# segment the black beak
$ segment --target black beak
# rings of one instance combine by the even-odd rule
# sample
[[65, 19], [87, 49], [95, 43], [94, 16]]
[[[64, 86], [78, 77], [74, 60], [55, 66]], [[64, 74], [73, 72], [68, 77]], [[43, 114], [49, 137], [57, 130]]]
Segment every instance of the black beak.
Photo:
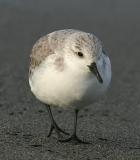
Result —
[[92, 62], [94, 63], [90, 63], [92, 64], [88, 66], [90, 70], [97, 78], [100, 83], [103, 83], [103, 80], [101, 76], [100, 77], [100, 73], [99, 73], [95, 62]]

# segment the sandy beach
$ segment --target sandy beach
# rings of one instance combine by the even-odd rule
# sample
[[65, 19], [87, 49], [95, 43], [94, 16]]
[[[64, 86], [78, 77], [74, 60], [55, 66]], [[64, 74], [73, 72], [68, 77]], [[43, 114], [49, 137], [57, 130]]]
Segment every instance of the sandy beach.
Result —
[[[50, 1], [40, 0], [41, 1], [33, 0], [0, 0], [0, 160], [140, 160], [140, 52], [140, 1], [122, 0], [95, 1], [87, 0], [67, 1], [63, 0], [59, 1], [55, 0]], [[92, 105], [80, 111], [78, 123], [78, 134], [81, 139], [91, 142], [89, 145], [81, 144], [75, 145], [71, 143], [62, 144], [57, 142], [57, 138], [55, 132], [51, 138], [47, 138], [47, 134], [50, 122], [46, 109], [39, 101], [37, 101], [30, 91], [28, 83], [28, 70], [29, 56], [32, 46], [39, 37], [55, 30], [65, 28], [73, 28], [95, 33], [103, 42], [106, 51], [109, 55], [111, 59], [113, 76], [111, 85], [107, 94]], [[70, 133], [72, 132], [73, 122], [73, 111], [69, 111], [60, 109], [54, 109], [53, 114], [59, 125]]]

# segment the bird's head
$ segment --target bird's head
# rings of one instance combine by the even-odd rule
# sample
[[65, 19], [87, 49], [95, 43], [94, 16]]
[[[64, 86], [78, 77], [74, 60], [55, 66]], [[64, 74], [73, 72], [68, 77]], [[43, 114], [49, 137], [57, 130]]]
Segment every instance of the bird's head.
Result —
[[77, 31], [67, 37], [65, 41], [64, 49], [64, 53], [65, 61], [67, 61], [67, 63], [66, 63], [69, 67], [70, 68], [78, 72], [86, 74], [91, 74], [91, 73], [96, 76], [96, 77], [100, 83], [103, 83], [103, 80], [100, 74], [98, 64], [102, 56], [102, 46], [101, 42], [97, 37], [92, 34], [79, 31]]

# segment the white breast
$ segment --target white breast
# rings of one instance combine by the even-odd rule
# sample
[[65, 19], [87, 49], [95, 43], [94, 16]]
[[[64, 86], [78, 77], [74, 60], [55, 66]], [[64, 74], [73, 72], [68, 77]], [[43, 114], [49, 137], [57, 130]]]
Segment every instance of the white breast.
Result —
[[68, 70], [66, 69], [62, 72], [60, 72], [56, 71], [54, 67], [49, 67], [49, 66], [45, 64], [41, 65], [35, 71], [33, 75], [29, 80], [30, 85], [32, 91], [37, 98], [44, 103], [46, 103], [52, 105], [63, 107], [68, 107], [72, 106], [77, 107], [83, 107], [88, 105], [91, 103], [93, 103], [96, 97], [105, 91], [108, 86], [110, 82], [111, 76], [111, 67], [110, 63], [109, 58], [105, 58], [106, 64], [106, 68], [101, 68], [103, 67], [99, 65], [101, 74], [104, 82], [103, 84], [99, 84], [95, 76], [85, 76], [81, 74], [74, 74]]

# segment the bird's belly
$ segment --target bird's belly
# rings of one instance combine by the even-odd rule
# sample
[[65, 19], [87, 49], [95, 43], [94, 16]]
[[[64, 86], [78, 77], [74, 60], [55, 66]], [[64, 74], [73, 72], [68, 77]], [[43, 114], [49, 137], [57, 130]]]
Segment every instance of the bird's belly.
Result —
[[58, 77], [53, 76], [53, 78], [48, 76], [49, 75], [45, 76], [45, 75], [43, 76], [35, 76], [34, 79], [30, 80], [30, 84], [32, 92], [33, 92], [37, 99], [38, 99], [44, 103], [45, 103], [56, 106], [65, 107], [69, 107], [73, 105], [75, 101], [81, 101], [86, 91], [86, 85], [83, 83], [75, 79], [66, 78], [62, 77], [64, 78], [58, 76]]
[[104, 87], [99, 84], [99, 83], [95, 77], [90, 78], [80, 77], [72, 77], [68, 75], [62, 74], [61, 75], [57, 74], [51, 74], [54, 72], [50, 72], [48, 71], [47, 73], [43, 73], [37, 72], [33, 75], [32, 79], [29, 80], [30, 84], [32, 92], [33, 92], [37, 99], [39, 99], [41, 102], [56, 106], [68, 108], [69, 107], [83, 107], [88, 105], [94, 102], [95, 98], [99, 95], [104, 91]]

